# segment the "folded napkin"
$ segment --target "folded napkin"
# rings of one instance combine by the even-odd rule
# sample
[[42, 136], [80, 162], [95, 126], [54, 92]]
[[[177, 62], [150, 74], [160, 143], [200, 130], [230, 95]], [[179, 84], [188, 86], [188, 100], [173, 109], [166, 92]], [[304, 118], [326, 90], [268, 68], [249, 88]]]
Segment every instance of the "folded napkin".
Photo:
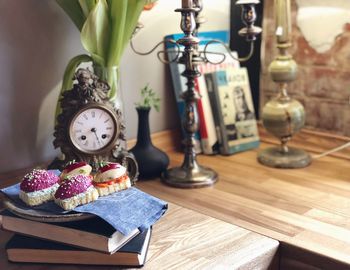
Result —
[[[127, 235], [137, 228], [141, 231], [143, 231], [151, 226], [164, 214], [167, 209], [167, 203], [159, 199], [141, 191], [137, 188], [131, 187], [132, 188], [101, 197], [97, 200], [88, 204], [79, 206], [73, 210], [77, 212], [88, 213], [96, 215], [103, 219], [124, 235]], [[62, 209], [52, 201], [33, 207], [29, 207], [20, 200], [19, 195], [19, 184], [17, 184], [0, 190], [13, 200], [16, 206], [29, 211], [36, 211], [34, 210], [44, 211], [50, 214], [63, 215], [69, 212]]]

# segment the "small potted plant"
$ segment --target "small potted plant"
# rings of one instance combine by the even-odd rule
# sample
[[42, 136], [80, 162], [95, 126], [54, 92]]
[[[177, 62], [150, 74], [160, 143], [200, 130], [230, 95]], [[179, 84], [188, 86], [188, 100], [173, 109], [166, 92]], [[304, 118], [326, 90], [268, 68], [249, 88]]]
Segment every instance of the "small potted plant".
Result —
[[157, 111], [159, 111], [160, 99], [153, 89], [147, 85], [141, 89], [141, 98], [140, 102], [136, 103], [136, 108], [138, 115], [138, 125], [137, 142], [135, 146], [130, 150], [134, 155], [138, 163], [140, 176], [140, 179], [148, 179], [152, 178], [159, 177], [161, 174], [167, 167], [169, 163], [169, 159], [166, 153], [155, 147], [152, 143], [150, 135], [149, 118], [149, 113], [152, 107]]

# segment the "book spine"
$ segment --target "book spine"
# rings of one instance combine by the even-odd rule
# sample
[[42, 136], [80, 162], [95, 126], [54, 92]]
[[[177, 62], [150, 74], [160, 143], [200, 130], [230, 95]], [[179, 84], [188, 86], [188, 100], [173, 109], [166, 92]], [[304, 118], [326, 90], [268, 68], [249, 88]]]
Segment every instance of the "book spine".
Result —
[[[198, 92], [201, 96], [201, 103], [203, 111], [203, 120], [204, 124], [203, 128], [205, 129], [203, 134], [205, 139], [202, 138], [202, 148], [204, 154], [216, 154], [218, 151], [217, 146], [218, 148], [218, 139], [216, 131], [214, 118], [212, 108], [209, 97], [205, 78], [205, 74], [207, 71], [205, 65], [199, 66], [199, 70], [203, 75], [197, 78]], [[202, 123], [200, 123], [200, 127], [202, 127]], [[202, 132], [201, 135], [202, 137]]]
[[217, 135], [220, 152], [220, 153], [224, 154], [228, 154], [228, 149], [224, 146], [226, 145], [227, 147], [227, 142], [225, 137], [225, 132], [223, 132], [223, 121], [219, 95], [218, 90], [217, 82], [216, 73], [208, 73], [204, 75], [208, 92], [208, 96], [210, 101], [210, 104], [212, 109], [213, 117], [215, 125], [215, 128]]
[[[2, 229], [24, 235], [37, 237], [43, 239], [59, 242], [75, 246], [96, 250], [107, 253], [109, 252], [107, 245], [107, 239], [105, 240], [105, 244], [98, 243], [95, 236], [88, 232], [84, 232], [73, 229], [69, 229], [47, 223], [42, 223], [23, 219], [19, 218], [14, 218], [7, 216], [2, 216]], [[80, 241], [78, 244], [76, 241], [76, 235], [80, 235]], [[106, 238], [105, 236], [100, 238]]]
[[226, 76], [226, 70], [221, 70], [214, 73], [215, 78], [214, 83], [214, 91], [218, 110], [218, 114], [220, 131], [222, 138], [222, 143], [220, 149], [221, 154], [226, 155], [232, 154], [231, 153], [229, 147], [229, 134], [227, 133], [227, 129], [226, 124], [224, 119], [228, 117], [224, 109], [225, 109], [226, 104], [224, 102], [225, 98], [226, 100], [225, 92], [225, 88], [228, 87], [228, 84]]
[[123, 265], [128, 266], [141, 266], [141, 262], [131, 256], [125, 255], [120, 256], [116, 253], [112, 255], [90, 251], [76, 251], [54, 250], [26, 249], [8, 249], [7, 254], [8, 260], [12, 262], [39, 263], [64, 264], [94, 265], [110, 265], [119, 266]]

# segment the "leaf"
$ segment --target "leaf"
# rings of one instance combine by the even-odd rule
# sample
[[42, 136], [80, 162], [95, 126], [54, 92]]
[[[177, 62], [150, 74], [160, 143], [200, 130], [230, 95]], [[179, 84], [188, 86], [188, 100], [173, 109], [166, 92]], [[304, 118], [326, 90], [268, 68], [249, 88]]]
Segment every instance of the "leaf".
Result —
[[96, 1], [94, 0], [78, 0], [85, 17], [87, 18], [89, 14], [95, 6], [96, 5]]
[[85, 0], [88, 6], [90, 11], [94, 8], [98, 1], [99, 0]]
[[98, 55], [93, 53], [91, 53], [91, 57], [93, 60], [94, 64], [96, 64], [102, 67], [105, 67], [106, 63], [105, 64], [105, 59]]
[[56, 0], [57, 4], [64, 10], [71, 19], [78, 29], [79, 29], [80, 32], [82, 28], [86, 19], [86, 18], [80, 5], [79, 4], [78, 0]]
[[124, 42], [123, 42], [121, 50], [121, 54], [122, 54], [128, 44], [137, 24], [139, 18], [145, 4], [145, 0], [129, 0], [128, 4], [129, 2], [127, 13], [128, 22], [125, 26], [124, 34], [123, 38]]
[[159, 98], [157, 93], [151, 88], [149, 87], [149, 83], [142, 88], [141, 89], [141, 98], [140, 102], [136, 103], [135, 102], [136, 107], [141, 108], [149, 108], [154, 107], [157, 112], [159, 112], [160, 104], [160, 98]]
[[120, 59], [122, 54], [123, 40], [126, 21], [127, 15], [127, 11], [130, 5], [130, 2], [134, 2], [136, 0], [119, 0], [117, 1], [113, 0], [109, 1], [110, 5], [109, 8], [111, 24], [111, 35], [110, 39], [108, 57], [107, 64], [108, 66], [119, 65]]
[[81, 31], [81, 41], [84, 47], [88, 52], [101, 58], [106, 59], [108, 48], [110, 32], [110, 28], [108, 14], [108, 9], [107, 5], [106, 0], [98, 0], [98, 2], [90, 13], [85, 22]]
[[68, 64], [66, 68], [63, 77], [63, 79], [60, 93], [59, 95], [59, 99], [56, 106], [55, 119], [57, 119], [57, 117], [61, 112], [60, 102], [60, 98], [65, 91], [71, 89], [73, 85], [73, 78], [76, 70], [79, 65], [84, 62], [88, 62], [92, 61], [92, 59], [89, 55], [83, 54], [84, 55], [79, 55], [71, 59]]
[[158, 103], [153, 105], [155, 106], [154, 107], [157, 112], [161, 111], [160, 110], [160, 107]]

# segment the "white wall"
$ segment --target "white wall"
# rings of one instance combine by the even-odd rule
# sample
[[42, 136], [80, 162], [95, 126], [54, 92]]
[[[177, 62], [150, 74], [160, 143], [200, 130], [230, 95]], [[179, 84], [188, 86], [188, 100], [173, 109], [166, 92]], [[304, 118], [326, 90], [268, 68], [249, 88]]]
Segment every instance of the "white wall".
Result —
[[[69, 19], [53, 0], [0, 0], [0, 130], [0, 172], [28, 166], [52, 159], [59, 153], [52, 145], [53, 135], [54, 111], [63, 72], [68, 61], [74, 56], [84, 52], [80, 43], [79, 33]], [[148, 56], [137, 56], [128, 48], [123, 57], [121, 66], [122, 88], [128, 138], [135, 138], [137, 130], [137, 118], [134, 104], [139, 98], [139, 89], [147, 83], [158, 92], [162, 99], [160, 114], [152, 110], [151, 117], [151, 132], [177, 127], [179, 123], [167, 67], [159, 62], [155, 54]], [[135, 37], [135, 47], [141, 50], [147, 50], [169, 33], [179, 32], [180, 14], [173, 11], [181, 5], [181, 1], [167, 0], [159, 0], [158, 4], [152, 11], [146, 12], [142, 15], [141, 20], [146, 27]], [[209, 30], [229, 29], [229, 0], [204, 0], [205, 12], [208, 22], [202, 27], [202, 31]]]

